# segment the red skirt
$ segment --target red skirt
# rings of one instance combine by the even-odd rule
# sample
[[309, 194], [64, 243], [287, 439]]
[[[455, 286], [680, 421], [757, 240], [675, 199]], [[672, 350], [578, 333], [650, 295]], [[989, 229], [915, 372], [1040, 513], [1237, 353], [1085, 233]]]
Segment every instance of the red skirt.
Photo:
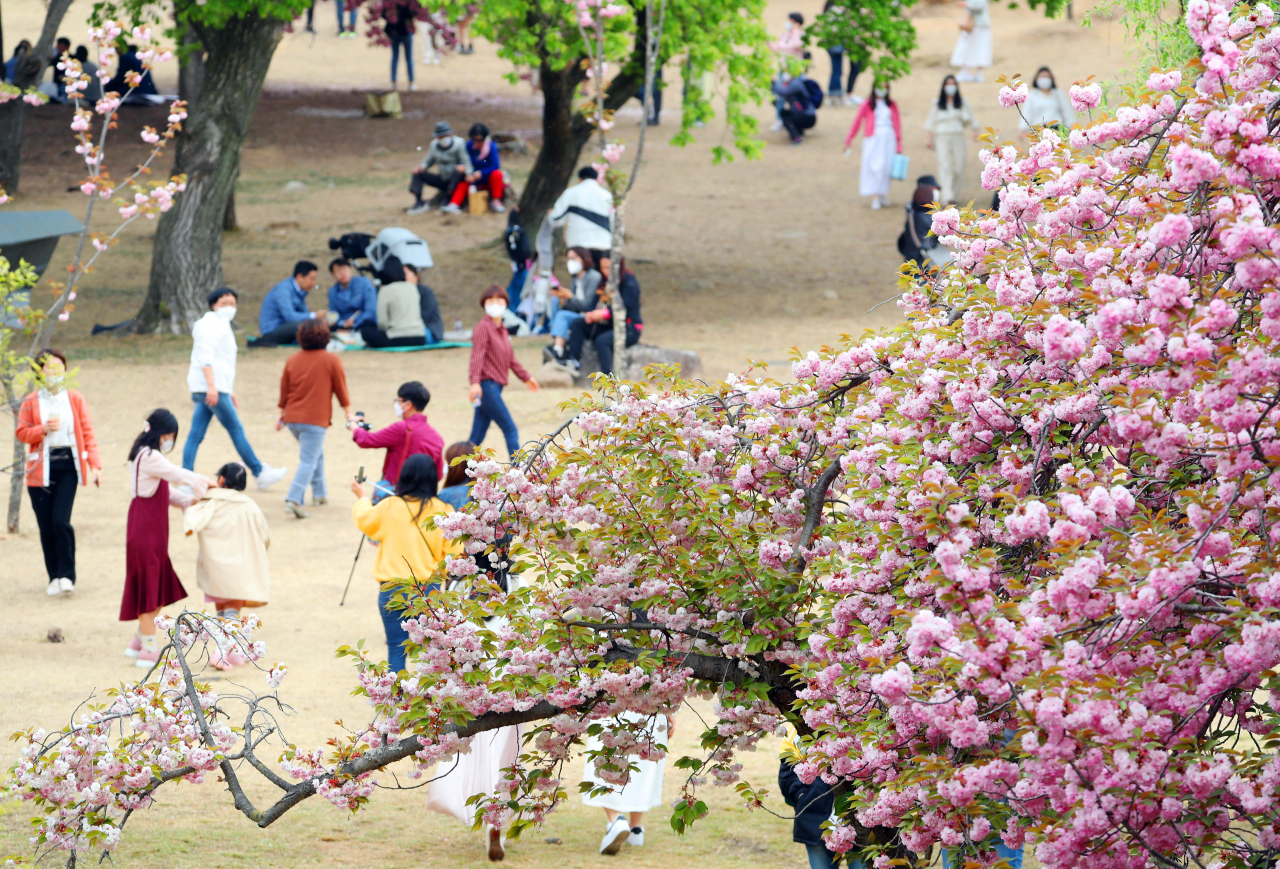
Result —
[[168, 482], [162, 479], [156, 492], [152, 497], [135, 497], [131, 502], [128, 514], [126, 548], [126, 581], [122, 597], [119, 621], [133, 621], [144, 613], [153, 612], [185, 598], [187, 594], [173, 567], [168, 554], [169, 530], [169, 512]]

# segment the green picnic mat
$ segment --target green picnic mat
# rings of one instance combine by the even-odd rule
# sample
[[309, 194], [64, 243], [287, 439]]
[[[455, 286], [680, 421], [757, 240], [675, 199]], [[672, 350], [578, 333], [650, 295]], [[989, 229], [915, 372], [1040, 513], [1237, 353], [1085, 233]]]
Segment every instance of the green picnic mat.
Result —
[[444, 341], [432, 344], [408, 346], [399, 346], [376, 348], [365, 346], [347, 346], [345, 351], [370, 350], [381, 352], [409, 352], [455, 348], [468, 348], [472, 346], [471, 342]]

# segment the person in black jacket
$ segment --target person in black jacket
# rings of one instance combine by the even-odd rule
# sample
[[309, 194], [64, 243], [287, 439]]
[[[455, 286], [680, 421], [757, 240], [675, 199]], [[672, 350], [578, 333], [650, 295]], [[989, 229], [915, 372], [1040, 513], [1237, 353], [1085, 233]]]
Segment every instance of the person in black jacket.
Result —
[[816, 107], [803, 74], [794, 76], [784, 71], [773, 83], [779, 117], [791, 139], [793, 145], [802, 144], [805, 129], [811, 129], [816, 124]]
[[[613, 324], [608, 287], [611, 264], [608, 255], [597, 258], [596, 265], [602, 279], [597, 291], [600, 298], [599, 306], [583, 314], [582, 318], [573, 322], [570, 327], [567, 357], [564, 363], [575, 371], [580, 369], [582, 349], [585, 341], [589, 340], [593, 343], [599, 359], [601, 373], [612, 374], [613, 364]], [[638, 343], [643, 326], [641, 311], [640, 286], [633, 272], [626, 268], [624, 257], [619, 263], [622, 271], [619, 283], [619, 292], [626, 311], [626, 346], [630, 347]]]
[[507, 289], [510, 310], [519, 314], [522, 291], [527, 278], [530, 255], [529, 243], [520, 220], [518, 205], [511, 205], [504, 237], [505, 247], [510, 260], [513, 274]]
[[805, 845], [808, 853], [810, 869], [831, 869], [839, 857], [824, 845], [822, 826], [832, 814], [834, 807], [834, 797], [831, 786], [827, 784], [819, 777], [806, 786], [794, 772], [794, 765], [783, 759], [780, 763], [778, 778], [779, 789], [786, 803], [795, 810], [793, 825], [793, 841]]
[[936, 236], [930, 236], [933, 219], [932, 211], [936, 206], [939, 189], [936, 181], [932, 175], [924, 175], [917, 180], [917, 188], [910, 203], [906, 209], [907, 214], [904, 229], [898, 239], [898, 250], [906, 262], [915, 262], [922, 270], [937, 265], [937, 255], [931, 260], [929, 252], [939, 248], [939, 242]]

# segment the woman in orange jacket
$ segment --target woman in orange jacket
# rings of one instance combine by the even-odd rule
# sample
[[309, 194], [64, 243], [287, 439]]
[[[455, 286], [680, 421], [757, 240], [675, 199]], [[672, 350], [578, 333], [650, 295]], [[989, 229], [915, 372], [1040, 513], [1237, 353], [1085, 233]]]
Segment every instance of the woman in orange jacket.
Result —
[[66, 357], [58, 350], [44, 349], [36, 357], [33, 364], [42, 374], [42, 386], [24, 399], [19, 411], [16, 438], [27, 445], [25, 478], [33, 512], [36, 516], [49, 582], [46, 594], [53, 596], [72, 593], [76, 583], [74, 529], [71, 524], [71, 514], [78, 485], [101, 485], [101, 467], [96, 440], [86, 403], [79, 392], [64, 388]]

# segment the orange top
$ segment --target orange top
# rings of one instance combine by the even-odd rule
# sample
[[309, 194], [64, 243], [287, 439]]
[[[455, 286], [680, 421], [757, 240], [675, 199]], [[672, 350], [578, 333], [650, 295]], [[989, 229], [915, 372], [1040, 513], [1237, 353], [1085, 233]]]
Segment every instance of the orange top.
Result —
[[[41, 417], [38, 393], [34, 392], [25, 398], [20, 408], [15, 432], [17, 439], [27, 445], [25, 482], [28, 487], [45, 487], [49, 485], [48, 464], [48, 449], [44, 442], [43, 421]], [[78, 391], [68, 390], [68, 396], [72, 410], [77, 475], [81, 485], [88, 485], [90, 469], [102, 469], [95, 435], [85, 401]]]

